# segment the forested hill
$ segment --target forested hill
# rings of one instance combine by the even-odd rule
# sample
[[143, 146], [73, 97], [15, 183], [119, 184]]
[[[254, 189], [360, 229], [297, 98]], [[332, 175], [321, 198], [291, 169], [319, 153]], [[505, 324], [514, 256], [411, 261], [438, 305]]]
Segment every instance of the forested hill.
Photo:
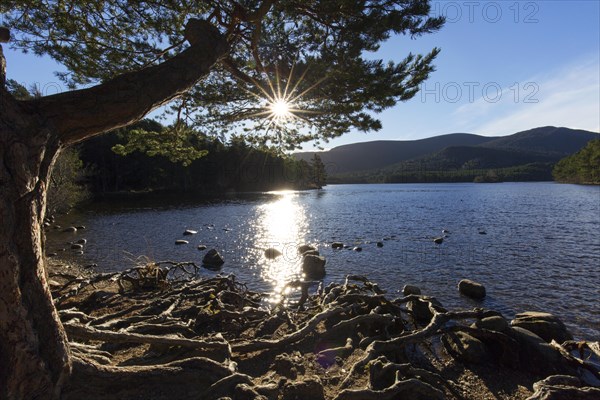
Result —
[[308, 161], [316, 154], [320, 156], [324, 163], [330, 168], [329, 173], [338, 174], [382, 168], [403, 161], [427, 155], [433, 152], [438, 151], [450, 146], [471, 146], [483, 144], [496, 138], [463, 133], [453, 133], [419, 140], [407, 141], [375, 141], [351, 144], [337, 147], [325, 152], [303, 152], [294, 154], [297, 159]]
[[532, 129], [496, 139], [485, 143], [480, 146], [484, 147], [540, 154], [560, 158], [577, 152], [591, 140], [598, 137], [598, 133], [582, 130], [578, 130], [561, 127], [546, 126]]
[[[317, 153], [328, 167], [329, 183], [406, 182], [497, 180], [552, 180], [552, 166], [561, 159], [581, 149], [591, 140], [600, 136], [593, 132], [548, 126], [533, 129], [502, 137], [486, 137], [469, 134], [453, 134], [412, 141], [380, 141], [341, 146], [326, 152]], [[303, 159], [315, 153], [300, 153], [297, 158]]]

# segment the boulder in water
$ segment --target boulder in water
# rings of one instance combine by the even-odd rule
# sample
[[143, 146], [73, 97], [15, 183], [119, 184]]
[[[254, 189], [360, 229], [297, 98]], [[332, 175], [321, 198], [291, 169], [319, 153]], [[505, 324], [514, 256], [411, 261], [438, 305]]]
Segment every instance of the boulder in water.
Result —
[[303, 258], [302, 269], [307, 278], [312, 279], [320, 279], [324, 277], [326, 273], [325, 268], [326, 261], [324, 257], [320, 256], [312, 255], [307, 255]]
[[175, 243], [176, 245], [180, 245], [187, 244], [190, 242], [186, 240], [176, 240]]
[[419, 287], [412, 285], [405, 285], [402, 290], [402, 292], [404, 296], [413, 295], [421, 295], [421, 290]]
[[278, 250], [274, 248], [267, 248], [264, 253], [266, 258], [270, 259], [274, 259], [282, 255], [282, 253]]
[[224, 263], [225, 262], [223, 258], [216, 249], [210, 249], [205, 255], [202, 262], [203, 266], [215, 268], [217, 268], [221, 267]]
[[481, 284], [468, 279], [464, 279], [459, 282], [458, 287], [460, 293], [468, 297], [475, 299], [483, 299], [486, 295], [486, 291], [485, 287]]
[[306, 244], [298, 246], [298, 253], [301, 254], [302, 254], [308, 251], [313, 251], [317, 250], [314, 246]]
[[333, 249], [340, 249], [344, 248], [344, 244], [340, 242], [334, 242], [334, 244], [333, 242], [331, 246], [332, 248]]
[[190, 230], [188, 229], [183, 232], [183, 235], [187, 236], [197, 234], [197, 231], [193, 230]]

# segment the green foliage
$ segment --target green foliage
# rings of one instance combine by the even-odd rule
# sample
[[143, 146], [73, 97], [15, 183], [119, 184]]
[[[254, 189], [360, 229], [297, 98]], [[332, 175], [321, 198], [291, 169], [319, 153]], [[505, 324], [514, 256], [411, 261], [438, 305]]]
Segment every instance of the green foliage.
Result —
[[158, 156], [162, 156], [168, 158], [171, 162], [180, 163], [185, 166], [189, 166], [191, 162], [206, 155], [208, 151], [200, 148], [201, 144], [196, 132], [187, 127], [177, 126], [167, 128], [163, 128], [159, 131], [149, 131], [142, 129], [126, 130], [123, 135], [127, 141], [125, 144], [117, 144], [111, 149], [117, 154], [124, 156], [136, 151], [144, 153], [151, 157]]
[[332, 176], [328, 178], [328, 183], [430, 183], [453, 182], [496, 182], [513, 181], [517, 182], [522, 181], [548, 181], [552, 179], [551, 174], [553, 163], [531, 163], [529, 164], [500, 168], [449, 169], [417, 169], [392, 172], [383, 170], [364, 173], [345, 174], [336, 176]]
[[[134, 149], [135, 141], [142, 132], [162, 132], [163, 128], [159, 123], [149, 120], [143, 120], [131, 127], [117, 130], [91, 139], [81, 144], [81, 157], [90, 172], [89, 179], [91, 190], [98, 194], [116, 192], [141, 191], [167, 191], [200, 192], [206, 194], [219, 194], [232, 191], [260, 191], [286, 189], [305, 189], [314, 187], [312, 169], [308, 163], [295, 161], [267, 148], [262, 148], [248, 144], [239, 136], [234, 136], [225, 144], [218, 139], [203, 137], [194, 132], [192, 138], [202, 138], [202, 142], [194, 143], [194, 151], [201, 151], [205, 156], [198, 158], [181, 160], [173, 158], [170, 153], [156, 154], [147, 151], [146, 141], [142, 141], [141, 146]], [[115, 153], [113, 149], [129, 148], [133, 151]]]
[[[244, 132], [245, 139], [255, 145], [293, 149], [306, 140], [326, 141], [354, 129], [368, 131], [381, 129], [381, 123], [374, 115], [414, 96], [422, 83], [434, 69], [432, 63], [440, 50], [436, 48], [424, 55], [409, 54], [398, 62], [384, 62], [366, 54], [377, 50], [384, 41], [397, 34], [415, 37], [437, 31], [443, 24], [443, 18], [430, 18], [430, 0], [245, 0], [241, 1], [223, 0], [201, 1], [183, 0], [149, 1], [113, 0], [86, 1], [68, 0], [5, 0], [0, 5], [3, 21], [13, 32], [12, 47], [50, 56], [67, 67], [68, 72], [59, 76], [72, 87], [104, 81], [124, 72], [133, 71], [161, 62], [182, 51], [188, 44], [183, 39], [184, 24], [189, 17], [203, 18], [215, 24], [227, 38], [231, 50], [228, 56], [182, 100], [170, 111], [187, 126], [208, 135], [222, 137], [226, 134]], [[284, 98], [289, 101], [294, 116], [283, 123], [275, 123], [269, 116], [269, 100]], [[161, 152], [157, 135], [140, 135], [153, 143], [147, 151]], [[140, 148], [140, 140], [133, 140], [132, 148]], [[187, 154], [182, 159], [193, 158], [199, 154]], [[179, 144], [173, 144], [173, 150], [180, 150]]]
[[556, 181], [573, 183], [590, 184], [600, 184], [600, 139], [593, 139], [585, 147], [578, 152], [559, 161], [553, 171], [553, 176]]
[[27, 88], [16, 81], [12, 79], [8, 79], [6, 82], [6, 88], [16, 99], [21, 100], [28, 100], [33, 97], [31, 93], [27, 90]]
[[315, 154], [312, 159], [310, 168], [311, 170], [311, 180], [314, 185], [318, 188], [322, 188], [326, 184], [327, 176], [325, 166], [318, 154]]
[[86, 172], [80, 159], [78, 150], [71, 148], [67, 148], [62, 151], [58, 157], [53, 168], [47, 195], [47, 206], [48, 214], [61, 213], [67, 212], [77, 204], [87, 199], [89, 196], [87, 189], [83, 186], [82, 182]]

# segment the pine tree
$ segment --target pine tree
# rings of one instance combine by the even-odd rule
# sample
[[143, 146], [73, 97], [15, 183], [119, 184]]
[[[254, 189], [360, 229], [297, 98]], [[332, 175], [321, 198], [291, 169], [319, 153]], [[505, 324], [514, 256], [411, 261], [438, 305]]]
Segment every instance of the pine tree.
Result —
[[249, 142], [292, 148], [307, 140], [327, 140], [354, 129], [369, 131], [382, 127], [373, 114], [413, 97], [433, 69], [432, 62], [440, 50], [436, 49], [425, 55], [409, 55], [396, 64], [365, 57], [365, 53], [376, 51], [393, 34], [405, 34], [414, 37], [440, 29], [443, 18], [429, 18], [429, 0], [287, 0], [201, 1], [181, 0], [145, 2], [122, 0], [76, 1], [3, 0], [0, 9], [5, 27], [0, 29], [0, 43], [7, 43], [12, 33], [12, 46], [39, 55], [49, 55], [68, 69], [59, 76], [71, 90], [55, 95], [25, 100], [15, 99], [6, 88], [5, 61], [0, 49], [0, 225], [0, 329], [0, 399], [58, 398], [62, 387], [71, 374], [73, 362], [64, 330], [54, 308], [46, 280], [42, 225], [51, 170], [57, 156], [64, 148], [102, 133], [138, 121], [151, 110], [169, 103], [176, 120], [207, 135], [242, 130]]

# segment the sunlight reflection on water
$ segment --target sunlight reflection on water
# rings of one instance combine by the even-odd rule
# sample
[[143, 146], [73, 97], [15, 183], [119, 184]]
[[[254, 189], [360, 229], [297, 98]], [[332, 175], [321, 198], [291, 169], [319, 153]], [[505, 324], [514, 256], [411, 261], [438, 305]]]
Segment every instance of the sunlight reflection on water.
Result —
[[[261, 277], [272, 284], [274, 293], [271, 301], [276, 302], [281, 299], [280, 294], [287, 283], [301, 277], [300, 257], [297, 251], [298, 246], [303, 243], [309, 231], [305, 208], [298, 202], [298, 193], [291, 191], [271, 192], [279, 197], [274, 201], [261, 205], [258, 209], [255, 234], [253, 247], [262, 253], [258, 258]], [[263, 251], [269, 248], [274, 248], [281, 252], [281, 256], [271, 259], [266, 258]]]

